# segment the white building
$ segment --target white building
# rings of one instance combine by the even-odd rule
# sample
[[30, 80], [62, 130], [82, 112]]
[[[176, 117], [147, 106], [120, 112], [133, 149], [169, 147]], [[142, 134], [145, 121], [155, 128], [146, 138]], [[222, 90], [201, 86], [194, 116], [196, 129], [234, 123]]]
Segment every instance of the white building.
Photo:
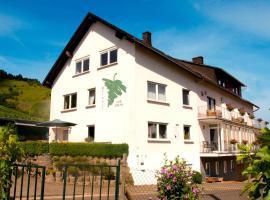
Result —
[[128, 160], [130, 168], [151, 169], [158, 169], [163, 163], [165, 152], [170, 159], [179, 155], [187, 160], [194, 169], [210, 176], [221, 176], [225, 179], [238, 179], [239, 172], [236, 168], [235, 156], [237, 152], [235, 146], [229, 142], [234, 139], [239, 143], [252, 143], [255, 139], [254, 134], [256, 130], [252, 117], [254, 109], [258, 107], [242, 98], [241, 88], [246, 86], [224, 70], [216, 67], [205, 65], [202, 57], [193, 58], [192, 62], [171, 57], [151, 46], [151, 33], [144, 32], [142, 41], [98, 17], [89, 13], [85, 18], [62, 52], [45, 79], [43, 85], [52, 88], [51, 97], [51, 119], [60, 119], [78, 124], [68, 130], [63, 129], [50, 131], [50, 140], [67, 140], [73, 142], [83, 141], [88, 137], [97, 142], [126, 143], [129, 145], [129, 155]]

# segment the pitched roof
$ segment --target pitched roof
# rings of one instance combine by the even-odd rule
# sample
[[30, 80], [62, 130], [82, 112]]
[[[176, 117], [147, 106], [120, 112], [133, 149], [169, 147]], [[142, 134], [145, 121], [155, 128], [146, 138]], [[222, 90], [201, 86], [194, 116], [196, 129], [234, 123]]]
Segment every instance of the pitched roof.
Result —
[[97, 21], [111, 28], [116, 31], [115, 36], [121, 39], [125, 39], [133, 43], [135, 43], [144, 47], [159, 55], [172, 63], [173, 63], [194, 76], [216, 86], [221, 89], [225, 91], [256, 107], [259, 107], [254, 104], [233, 93], [218, 85], [214, 72], [215, 69], [221, 70], [239, 83], [243, 86], [246, 86], [231, 75], [220, 68], [215, 67], [206, 65], [198, 65], [191, 62], [174, 58], [168, 55], [156, 48], [143, 42], [143, 41], [132, 35], [122, 30], [108, 22], [97, 16], [89, 12], [85, 17], [71, 38], [66, 46], [63, 50], [54, 64], [45, 78], [42, 84], [47, 87], [51, 88], [53, 83], [69, 58], [93, 23], [97, 22]]

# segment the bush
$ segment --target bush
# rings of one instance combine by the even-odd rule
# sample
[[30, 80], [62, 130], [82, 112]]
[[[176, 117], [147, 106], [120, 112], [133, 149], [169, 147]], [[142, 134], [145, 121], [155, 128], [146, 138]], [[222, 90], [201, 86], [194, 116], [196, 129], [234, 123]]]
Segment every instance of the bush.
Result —
[[20, 142], [20, 145], [22, 149], [23, 149], [26, 156], [32, 156], [45, 154], [49, 152], [49, 143], [46, 141], [26, 141], [24, 142]]
[[[46, 141], [27, 141], [23, 142], [20, 142], [20, 146], [24, 151], [26, 155], [27, 156], [31, 156], [40, 155], [44, 154], [49, 153], [53, 156], [88, 156], [107, 157], [119, 157], [123, 156], [124, 153], [128, 154], [128, 145], [126, 144], [113, 144], [91, 143], [60, 143], [52, 142], [54, 143], [49, 143]], [[79, 158], [82, 159], [81, 157]]]
[[67, 155], [72, 156], [83, 156], [112, 157], [120, 157], [125, 153], [129, 154], [128, 153], [128, 145], [126, 144], [111, 144], [91, 143], [57, 143], [53, 142], [55, 143], [50, 143], [49, 148], [49, 153], [52, 155], [59, 156], [63, 156]]
[[193, 173], [193, 182], [196, 184], [201, 184], [202, 182], [202, 174], [201, 173], [197, 171], [193, 171], [194, 175]]
[[190, 200], [196, 200], [200, 198], [201, 189], [200, 189], [198, 185], [193, 182], [193, 177], [194, 173], [188, 165], [185, 160], [181, 159], [177, 156], [174, 161], [170, 161], [170, 163], [166, 158], [164, 166], [161, 169], [157, 174], [157, 177], [158, 199], [179, 200], [177, 199]]
[[19, 145], [18, 140], [16, 133], [16, 129], [12, 126], [6, 126], [4, 127], [0, 127], [0, 199], [9, 199], [8, 195], [10, 188], [12, 185], [12, 181], [11, 176], [10, 178], [13, 168], [13, 164], [17, 162], [17, 161], [21, 161], [21, 159], [23, 156], [23, 151]]

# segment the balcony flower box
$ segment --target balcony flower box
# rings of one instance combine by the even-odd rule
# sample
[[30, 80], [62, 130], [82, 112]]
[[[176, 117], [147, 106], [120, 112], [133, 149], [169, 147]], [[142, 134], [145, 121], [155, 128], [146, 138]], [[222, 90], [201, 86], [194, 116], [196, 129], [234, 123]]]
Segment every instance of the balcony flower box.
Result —
[[255, 117], [253, 113], [248, 113], [250, 119], [254, 119]]
[[254, 145], [259, 145], [261, 143], [257, 140], [256, 140], [251, 143]]
[[239, 118], [232, 118], [232, 121], [238, 123], [244, 123], [244, 119], [241, 117], [237, 117]]
[[242, 140], [242, 144], [246, 145], [247, 143], [248, 145], [248, 140]]
[[206, 180], [206, 182], [210, 183], [215, 182], [222, 182], [223, 181], [223, 177], [207, 177]]
[[221, 117], [221, 112], [216, 110], [207, 110], [207, 116], [210, 116]]
[[235, 144], [239, 142], [235, 139], [231, 139], [230, 142], [230, 144]]
[[241, 116], [244, 116], [246, 112], [244, 108], [239, 108], [238, 110]]
[[234, 106], [231, 105], [233, 104], [226, 104], [227, 110], [230, 111], [234, 110]]

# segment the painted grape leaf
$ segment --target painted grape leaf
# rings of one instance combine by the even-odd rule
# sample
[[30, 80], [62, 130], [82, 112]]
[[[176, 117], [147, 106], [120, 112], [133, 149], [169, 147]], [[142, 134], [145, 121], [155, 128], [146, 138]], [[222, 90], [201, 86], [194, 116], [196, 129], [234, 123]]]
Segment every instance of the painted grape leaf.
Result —
[[124, 85], [123, 84], [121, 80], [115, 80], [115, 78], [117, 74], [116, 72], [113, 78], [113, 80], [108, 80], [110, 79], [103, 78], [104, 83], [108, 90], [108, 107], [113, 104], [114, 101], [117, 97], [122, 95], [122, 92], [126, 92], [126, 86]]

